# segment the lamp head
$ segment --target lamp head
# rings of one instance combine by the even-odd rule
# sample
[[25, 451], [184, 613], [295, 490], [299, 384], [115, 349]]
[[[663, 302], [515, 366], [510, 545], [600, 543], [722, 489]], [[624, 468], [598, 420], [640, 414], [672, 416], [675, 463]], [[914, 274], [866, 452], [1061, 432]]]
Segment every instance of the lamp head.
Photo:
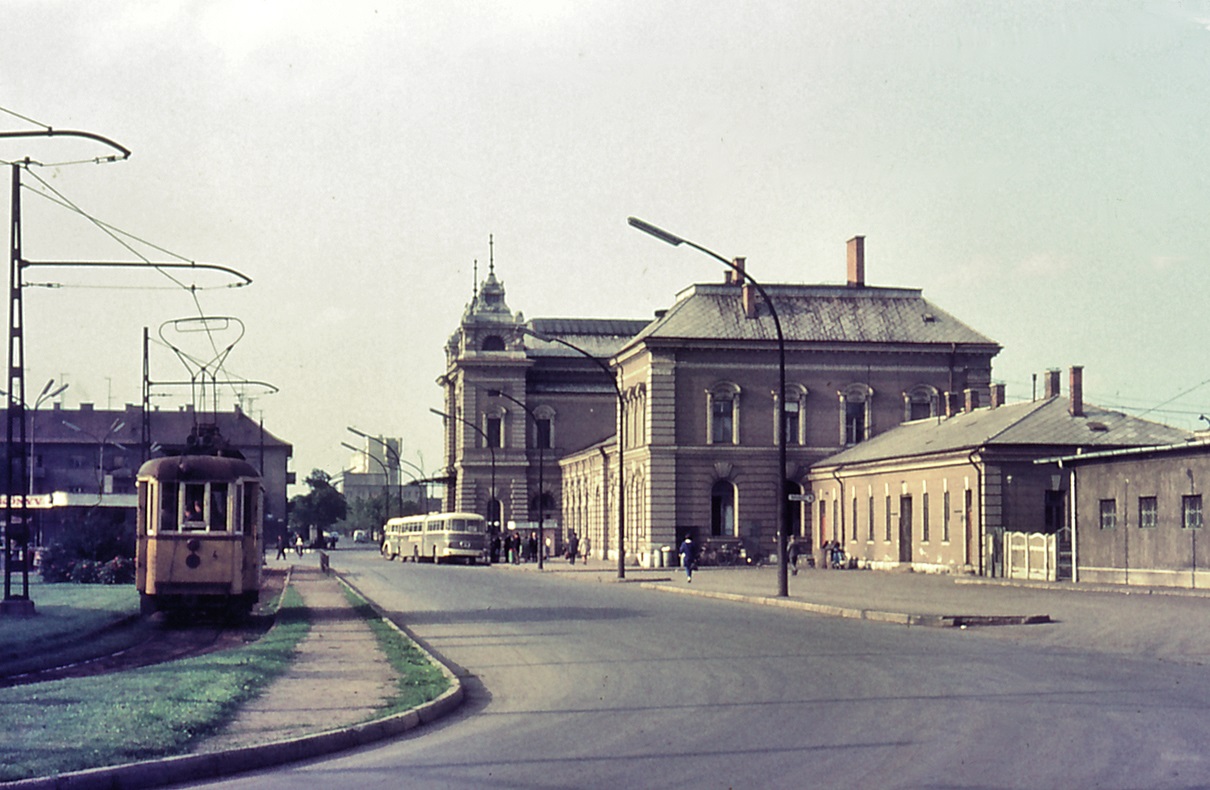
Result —
[[502, 393], [497, 389], [488, 389], [486, 394], [490, 397], [500, 397]]
[[677, 246], [684, 242], [684, 239], [633, 216], [627, 219], [629, 225], [660, 240], [673, 246]]

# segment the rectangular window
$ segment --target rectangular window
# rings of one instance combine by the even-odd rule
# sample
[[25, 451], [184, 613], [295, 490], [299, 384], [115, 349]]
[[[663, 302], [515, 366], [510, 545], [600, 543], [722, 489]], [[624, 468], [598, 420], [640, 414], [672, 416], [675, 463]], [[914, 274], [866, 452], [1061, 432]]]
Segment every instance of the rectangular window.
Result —
[[1154, 528], [1157, 524], [1157, 498], [1153, 496], [1148, 497], [1139, 497], [1138, 501], [1139, 513], [1139, 518], [1138, 522], [1139, 528]]
[[930, 519], [929, 494], [925, 491], [922, 496], [922, 541], [927, 543], [930, 539]]
[[548, 418], [541, 418], [536, 420], [536, 437], [537, 447], [544, 449], [551, 449], [553, 446], [552, 441], [551, 420]]
[[733, 405], [730, 399], [716, 397], [711, 400], [711, 444], [729, 444], [733, 442]]
[[160, 493], [161, 501], [161, 506], [159, 520], [159, 529], [166, 531], [176, 531], [178, 527], [178, 486], [174, 484], [157, 483], [157, 487]]
[[946, 490], [943, 494], [943, 510], [942, 533], [942, 542], [949, 542], [951, 538], [950, 526], [951, 512], [951, 505], [950, 492]]
[[211, 484], [210, 511], [210, 519], [209, 532], [225, 532], [229, 529], [227, 523], [228, 501], [228, 484], [215, 482]]
[[855, 543], [858, 539], [859, 522], [858, 519], [858, 501], [855, 496], [852, 501], [852, 510], [851, 533], [852, 539]]
[[892, 538], [892, 519], [891, 498], [888, 494], [885, 499], [885, 530], [884, 541], [890, 543]]
[[788, 401], [785, 405], [785, 440], [787, 445], [794, 444], [800, 444], [800, 404], [796, 401]]
[[873, 542], [875, 539], [875, 516], [874, 512], [875, 508], [874, 503], [874, 497], [870, 496], [868, 500], [868, 541]]
[[206, 498], [206, 484], [188, 483], [185, 486], [185, 500], [183, 504], [185, 509], [183, 520], [183, 530], [203, 530], [207, 527], [204, 518], [204, 509]]
[[1116, 528], [1116, 501], [1112, 499], [1103, 499], [1099, 501], [1100, 529], [1112, 529]]
[[853, 444], [863, 441], [865, 437], [865, 403], [846, 401], [845, 406], [845, 438], [846, 444]]
[[1201, 495], [1186, 495], [1182, 497], [1182, 526], [1187, 529], [1194, 528], [1201, 528], [1203, 524], [1202, 507], [1202, 499]]
[[486, 432], [488, 446], [492, 448], [498, 448], [502, 447], [501, 438], [502, 440], [502, 419], [498, 416], [488, 416], [486, 422]]

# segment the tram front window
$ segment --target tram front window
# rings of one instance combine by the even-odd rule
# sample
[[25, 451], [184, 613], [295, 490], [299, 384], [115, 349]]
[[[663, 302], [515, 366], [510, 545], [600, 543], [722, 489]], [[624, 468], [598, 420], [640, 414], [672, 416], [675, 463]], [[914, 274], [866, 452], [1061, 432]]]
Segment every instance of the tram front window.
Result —
[[210, 515], [209, 532], [227, 532], [227, 483], [212, 483], [210, 494]]

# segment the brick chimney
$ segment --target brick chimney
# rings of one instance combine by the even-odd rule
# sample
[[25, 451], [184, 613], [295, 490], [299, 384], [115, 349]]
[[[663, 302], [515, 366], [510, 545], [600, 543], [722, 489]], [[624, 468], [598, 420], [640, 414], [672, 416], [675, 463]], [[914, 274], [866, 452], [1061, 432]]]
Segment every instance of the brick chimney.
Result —
[[964, 412], [969, 413], [980, 406], [978, 390], [969, 388], [964, 390]]
[[990, 407], [994, 409], [1004, 405], [1005, 403], [1005, 383], [993, 383], [990, 389]]
[[749, 283], [745, 282], [741, 287], [741, 299], [745, 317], [749, 319], [753, 319], [757, 317], [757, 298], [758, 294], [755, 288]]
[[960, 394], [956, 392], [944, 392], [945, 410], [945, 415], [947, 418], [952, 417], [959, 413], [961, 408], [960, 403]]
[[1060, 379], [1061, 371], [1058, 369], [1051, 369], [1046, 371], [1045, 376], [1045, 382], [1044, 397], [1049, 399], [1060, 395]]
[[746, 264], [746, 257], [737, 257], [733, 259], [734, 269], [727, 269], [725, 275], [724, 284], [733, 285], [738, 285], [746, 282], [745, 278], [743, 274]]
[[1082, 395], [1082, 366], [1071, 366], [1070, 371], [1069, 383], [1070, 411], [1071, 415], [1077, 417], [1083, 416], [1084, 413]]
[[847, 241], [847, 287], [865, 287], [864, 259], [864, 236], [856, 236]]

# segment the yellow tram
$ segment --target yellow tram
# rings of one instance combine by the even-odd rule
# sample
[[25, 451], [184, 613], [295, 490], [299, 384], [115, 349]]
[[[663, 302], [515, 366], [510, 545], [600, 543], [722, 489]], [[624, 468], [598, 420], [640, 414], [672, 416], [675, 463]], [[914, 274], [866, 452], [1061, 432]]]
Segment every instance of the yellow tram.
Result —
[[183, 454], [149, 460], [139, 469], [136, 562], [136, 586], [140, 593], [142, 611], [147, 614], [157, 611], [183, 612], [198, 611], [234, 614], [248, 613], [259, 598], [262, 564], [262, 491], [259, 471], [241, 457]]

